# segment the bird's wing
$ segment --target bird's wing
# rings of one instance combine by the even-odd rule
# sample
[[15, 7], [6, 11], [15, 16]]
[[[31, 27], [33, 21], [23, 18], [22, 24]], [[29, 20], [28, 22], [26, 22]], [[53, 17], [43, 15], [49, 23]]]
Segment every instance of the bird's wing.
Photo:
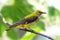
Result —
[[37, 20], [39, 18], [36, 16], [32, 16], [34, 17], [26, 18], [25, 18], [21, 20], [10, 26], [10, 27], [14, 27], [19, 25], [22, 24], [28, 24], [33, 22]]

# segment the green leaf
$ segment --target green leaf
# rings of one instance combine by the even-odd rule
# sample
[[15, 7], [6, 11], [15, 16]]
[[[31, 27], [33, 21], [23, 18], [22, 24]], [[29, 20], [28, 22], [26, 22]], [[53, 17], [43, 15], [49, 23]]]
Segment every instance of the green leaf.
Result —
[[48, 7], [48, 15], [51, 17], [55, 16], [55, 9], [52, 5], [51, 7]]
[[50, 24], [54, 25], [52, 24], [54, 24], [56, 20], [56, 16], [55, 11], [57, 9], [52, 6], [51, 6], [49, 7], [48, 8], [48, 17]]
[[45, 25], [43, 21], [39, 21], [36, 25], [40, 27], [40, 29], [45, 30]]
[[[19, 40], [31, 40], [37, 35], [35, 34], [30, 32], [26, 32], [26, 34]], [[36, 25], [33, 26], [35, 27], [31, 29], [35, 31], [37, 32], [40, 32], [42, 30]]]
[[44, 19], [44, 18], [41, 14], [40, 19], [40, 20]]
[[55, 40], [60, 40], [60, 36], [56, 36]]
[[0, 35], [1, 37], [3, 32], [4, 32], [7, 27], [8, 26], [3, 23], [1, 17], [0, 19]]
[[11, 30], [7, 32], [8, 37], [9, 37], [13, 40], [18, 40], [18, 36], [16, 31], [15, 30]]
[[59, 16], [60, 18], [60, 11], [56, 9], [55, 12], [56, 16]]
[[[33, 6], [29, 4], [27, 0], [14, 0], [15, 4], [13, 5], [7, 5], [6, 7], [6, 5], [2, 8], [1, 12], [7, 21], [11, 22], [12, 21], [14, 22], [12, 23], [16, 23], [16, 22], [24, 17], [29, 14], [33, 11], [34, 11], [33, 8]], [[17, 40], [18, 38], [17, 37], [18, 35], [16, 31], [14, 30], [9, 31], [7, 33], [8, 37], [9, 37], [13, 40]], [[2, 29], [1, 31], [4, 32], [2, 30], [5, 30], [2, 28]], [[9, 21], [10, 19], [11, 21]], [[2, 20], [1, 19], [1, 21], [2, 21]], [[2, 24], [3, 26], [3, 23]], [[5, 26], [4, 25], [4, 27], [5, 27]], [[8, 25], [8, 27], [9, 27], [9, 26]], [[6, 29], [7, 29], [7, 28], [6, 27]]]
[[33, 6], [28, 3], [27, 0], [23, 1], [25, 0], [15, 0], [15, 4], [10, 6], [4, 6], [2, 10], [1, 11], [1, 12], [6, 19], [6, 21], [8, 17], [13, 20], [14, 23], [20, 19], [21, 19], [33, 11], [32, 7], [33, 9]]

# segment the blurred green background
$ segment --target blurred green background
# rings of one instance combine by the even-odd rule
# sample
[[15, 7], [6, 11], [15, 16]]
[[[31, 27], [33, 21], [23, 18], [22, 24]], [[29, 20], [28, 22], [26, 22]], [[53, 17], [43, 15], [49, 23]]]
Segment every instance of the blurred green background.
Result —
[[[40, 32], [43, 31], [46, 32], [46, 28], [48, 28], [50, 26], [51, 27], [55, 24], [58, 25], [60, 27], [60, 23], [58, 23], [59, 21], [58, 20], [60, 20], [60, 10], [56, 9], [54, 6], [48, 6], [48, 5], [46, 5], [47, 4], [47, 1], [44, 0], [44, 1], [41, 1], [41, 0], [33, 0], [33, 2], [32, 3], [29, 3], [30, 1], [29, 0], [8, 0], [7, 3], [5, 4], [5, 1], [4, 2], [2, 0], [0, 0], [1, 3], [3, 2], [4, 4], [0, 4], [1, 6], [0, 6], [0, 12], [4, 17], [6, 20], [10, 22], [13, 23], [13, 24], [16, 23], [18, 20], [20, 20], [23, 18], [27, 15], [31, 14], [34, 10], [37, 10], [36, 7], [34, 5], [32, 5], [33, 4], [33, 2], [36, 2], [38, 4], [42, 5], [42, 6], [45, 6], [46, 9], [47, 11], [47, 14], [44, 16], [43, 15], [40, 16], [40, 21], [34, 25], [31, 26], [31, 29], [32, 29], [38, 32]], [[4, 31], [9, 27], [9, 25], [5, 24], [3, 22], [2, 18], [0, 17], [0, 40], [49, 40], [47, 38], [29, 32], [22, 31], [17, 29], [13, 29], [7, 32]], [[60, 36], [57, 35], [56, 36], [52, 35], [52, 36], [55, 40], [60, 40]], [[48, 26], [46, 27], [46, 21], [49, 23], [47, 24]], [[56, 20], [57, 20], [57, 23], [56, 23]], [[38, 10], [40, 10], [40, 8]], [[59, 19], [57, 20], [57, 18]], [[43, 20], [46, 20], [46, 21]], [[10, 4], [12, 4], [10, 5]], [[52, 31], [53, 31], [54, 29]], [[31, 1], [32, 1], [32, 0]], [[41, 3], [40, 3], [41, 2]], [[13, 4], [12, 3], [13, 3]], [[2, 7], [1, 7], [2, 6]], [[42, 9], [43, 10], [43, 9]]]

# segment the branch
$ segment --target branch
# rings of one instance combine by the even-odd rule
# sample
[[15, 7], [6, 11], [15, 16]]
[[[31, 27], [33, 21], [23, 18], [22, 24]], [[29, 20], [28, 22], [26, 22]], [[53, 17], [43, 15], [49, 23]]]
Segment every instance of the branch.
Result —
[[3, 23], [10, 25], [12, 25], [12, 23], [6, 21], [6, 20], [2, 14], [0, 12], [0, 16], [2, 19]]
[[[54, 39], [50, 37], [40, 33], [36, 32], [32, 30], [24, 29], [19, 29], [25, 31], [26, 31], [37, 34], [45, 37], [49, 39], [54, 40]], [[6, 21], [3, 15], [0, 13], [0, 17], [2, 18], [3, 22], [3, 23], [7, 24], [11, 26], [13, 24], [11, 23]]]
[[26, 31], [37, 34], [45, 37], [49, 39], [54, 40], [54, 39], [50, 37], [40, 33], [33, 31], [35, 30], [23, 29], [19, 29], [25, 31]]

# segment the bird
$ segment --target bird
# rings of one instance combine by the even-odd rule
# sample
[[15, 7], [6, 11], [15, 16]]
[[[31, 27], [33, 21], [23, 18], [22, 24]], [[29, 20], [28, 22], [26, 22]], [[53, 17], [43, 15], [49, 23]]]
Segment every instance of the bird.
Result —
[[27, 28], [34, 24], [35, 24], [36, 21], [37, 23], [41, 14], [46, 14], [46, 12], [42, 12], [41, 10], [35, 10], [35, 11], [28, 15], [23, 18], [15, 23], [15, 24], [8, 26], [10, 27], [5, 30], [8, 31], [14, 28], [19, 28], [17, 29], [21, 28], [24, 29], [22, 28]]
[[[26, 16], [22, 19], [18, 21], [14, 24], [9, 26], [10, 27], [5, 30], [8, 31], [14, 28], [17, 28], [24, 31], [26, 31], [34, 33], [45, 37], [49, 39], [54, 40], [54, 39], [50, 37], [40, 33], [36, 32], [33, 30], [25, 29], [31, 26], [33, 23], [34, 25], [36, 21], [37, 23], [39, 19], [41, 14], [46, 14], [46, 12], [42, 12], [41, 10], [36, 10], [30, 14]], [[20, 28], [21, 28], [22, 29], [20, 29]]]

